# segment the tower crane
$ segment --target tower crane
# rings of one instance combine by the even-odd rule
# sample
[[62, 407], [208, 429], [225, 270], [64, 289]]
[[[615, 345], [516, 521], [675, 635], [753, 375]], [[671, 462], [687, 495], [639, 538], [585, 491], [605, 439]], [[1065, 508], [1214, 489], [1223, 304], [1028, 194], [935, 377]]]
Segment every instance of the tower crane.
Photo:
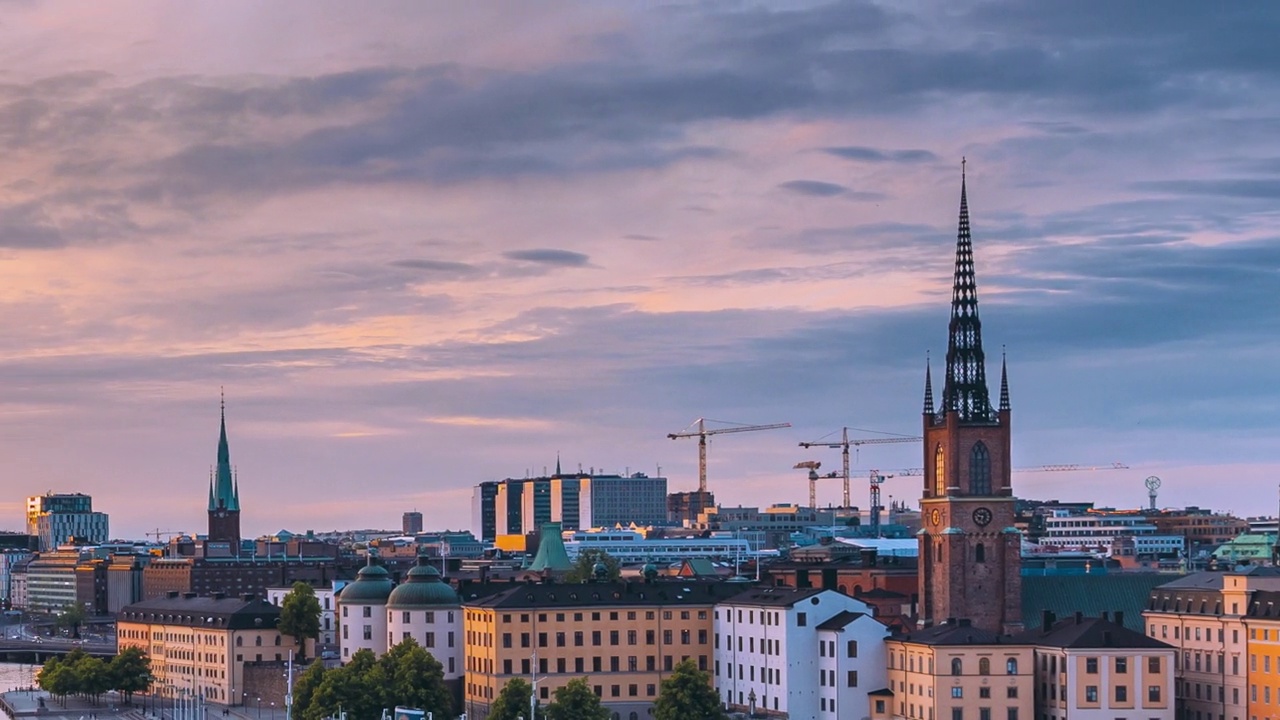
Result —
[[821, 478], [836, 478], [840, 475], [834, 471], [820, 477], [816, 471], [821, 467], [821, 462], [815, 461], [803, 461], [796, 464], [792, 469], [808, 469], [809, 493], [809, 508], [817, 509], [816, 493], [817, 481]]
[[[890, 444], [922, 441], [923, 437], [915, 436], [890, 436], [875, 438], [850, 439], [848, 435], [849, 427], [843, 427], [840, 441], [830, 441], [800, 442], [799, 446], [807, 449], [813, 447], [841, 448], [843, 465], [843, 506], [847, 508], [851, 507], [850, 488], [850, 460], [849, 451], [851, 446], [858, 447], [865, 445]], [[878, 496], [878, 491], [873, 487], [873, 507]]]
[[[670, 433], [666, 436], [671, 439], [697, 437], [699, 441], [699, 493], [707, 493], [707, 438], [712, 435], [778, 429], [791, 427], [790, 423], [779, 423], [763, 425], [749, 425], [699, 418], [678, 433]], [[709, 422], [733, 425], [732, 427], [708, 429], [705, 424]]]

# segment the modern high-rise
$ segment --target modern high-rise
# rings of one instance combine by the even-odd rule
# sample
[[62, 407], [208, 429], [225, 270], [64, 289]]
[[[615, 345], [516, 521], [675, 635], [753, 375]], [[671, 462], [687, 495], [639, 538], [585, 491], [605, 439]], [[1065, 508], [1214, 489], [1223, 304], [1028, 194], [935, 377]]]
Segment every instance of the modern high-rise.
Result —
[[225, 418], [225, 402], [222, 402], [220, 416], [220, 435], [217, 451], [217, 464], [210, 481], [208, 507], [208, 531], [206, 553], [229, 556], [239, 556], [241, 540], [240, 521], [240, 506], [238, 494], [238, 484], [233, 476], [229, 455]]
[[998, 408], [991, 403], [986, 377], [966, 187], [963, 172], [945, 377], [940, 407], [935, 408], [930, 369], [926, 368], [923, 417], [924, 486], [921, 507], [924, 527], [919, 534], [920, 623], [926, 627], [954, 617], [968, 619], [975, 627], [998, 633], [1021, 631], [1021, 534], [1015, 527], [1015, 503], [1011, 482], [1011, 415], [1007, 375], [1003, 361]]
[[423, 513], [416, 511], [410, 511], [404, 513], [402, 517], [402, 532], [406, 535], [414, 535], [423, 532]]
[[80, 493], [68, 494], [47, 493], [41, 496], [27, 497], [27, 534], [39, 537], [39, 550], [51, 551], [61, 544], [96, 544], [106, 542], [109, 537], [108, 514], [92, 511], [92, 496]]
[[627, 476], [589, 473], [562, 474], [558, 466], [555, 474], [542, 477], [482, 482], [473, 491], [473, 520], [483, 542], [492, 542], [499, 536], [528, 534], [548, 522], [560, 522], [565, 530], [574, 530], [622, 525], [662, 525], [666, 523], [666, 478], [636, 473]]

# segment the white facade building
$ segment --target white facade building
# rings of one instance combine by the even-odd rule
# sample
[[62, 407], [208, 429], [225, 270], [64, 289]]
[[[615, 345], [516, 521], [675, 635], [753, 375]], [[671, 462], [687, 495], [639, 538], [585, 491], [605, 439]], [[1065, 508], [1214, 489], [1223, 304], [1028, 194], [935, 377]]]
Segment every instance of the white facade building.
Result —
[[864, 717], [869, 706], [868, 692], [887, 686], [885, 638], [890, 630], [872, 617], [872, 609], [865, 603], [832, 590], [771, 587], [751, 589], [716, 606], [714, 618], [715, 688], [732, 711], [767, 711], [772, 715], [819, 720]]
[[374, 564], [371, 557], [369, 564], [360, 570], [355, 581], [340, 589], [336, 596], [341, 661], [346, 664], [358, 650], [367, 649], [379, 656], [386, 651], [387, 625], [386, 604], [394, 586], [386, 569]]
[[650, 563], [665, 565], [681, 562], [686, 559], [715, 558], [732, 560], [739, 558], [745, 560], [755, 556], [748, 540], [735, 537], [728, 533], [713, 533], [709, 538], [666, 538], [646, 539], [641, 532], [629, 530], [594, 530], [565, 533], [565, 547], [570, 559], [576, 559], [584, 550], [597, 550], [604, 551], [624, 565]]
[[462, 611], [459, 598], [453, 589], [443, 581], [439, 572], [421, 556], [419, 564], [408, 572], [404, 582], [392, 591], [386, 605], [386, 643], [383, 647], [383, 652], [405, 640], [411, 639], [424, 648], [442, 664], [445, 681], [460, 680], [465, 673]]
[[[316, 643], [321, 646], [332, 646], [337, 644], [338, 630], [335, 596], [336, 592], [334, 587], [313, 589], [321, 608], [319, 636]], [[284, 597], [290, 593], [293, 588], [283, 587], [268, 587], [266, 591], [267, 601], [278, 607], [282, 605]], [[346, 581], [336, 581], [337, 589], [341, 589]]]
[[1073, 514], [1067, 510], [1056, 510], [1044, 520], [1045, 530], [1039, 541], [1040, 545], [1069, 549], [1090, 550], [1110, 554], [1113, 545], [1117, 539], [1132, 539], [1137, 554], [1169, 554], [1182, 552], [1185, 547], [1185, 537], [1178, 535], [1163, 535], [1158, 533], [1158, 527], [1142, 516], [1107, 514]]

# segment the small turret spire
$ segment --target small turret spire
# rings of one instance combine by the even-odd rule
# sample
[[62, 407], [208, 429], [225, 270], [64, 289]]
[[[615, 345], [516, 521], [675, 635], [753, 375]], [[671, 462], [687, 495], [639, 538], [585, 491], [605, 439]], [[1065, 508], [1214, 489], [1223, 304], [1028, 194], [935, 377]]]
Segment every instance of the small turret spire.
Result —
[[1010, 411], [1010, 402], [1007, 375], [1007, 357], [1002, 346], [1001, 381], [999, 408], [1000, 412]]
[[561, 460], [559, 452], [557, 452], [557, 458], [555, 472], [555, 476], [557, 477], [561, 476], [562, 471], [561, 466]]
[[926, 362], [926, 372], [923, 413], [927, 416], [935, 414], [934, 402], [931, 378], [931, 362], [927, 353]]

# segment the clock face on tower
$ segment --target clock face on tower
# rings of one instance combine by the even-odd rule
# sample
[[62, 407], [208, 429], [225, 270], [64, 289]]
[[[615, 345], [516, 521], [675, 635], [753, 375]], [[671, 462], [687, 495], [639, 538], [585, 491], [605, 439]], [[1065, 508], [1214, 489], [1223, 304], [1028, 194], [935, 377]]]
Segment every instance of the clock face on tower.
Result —
[[941, 512], [939, 509], [936, 508], [932, 510], [930, 518], [933, 525], [937, 526], [941, 524], [942, 517]]
[[992, 513], [987, 507], [980, 507], [975, 510], [974, 511], [972, 516], [975, 523], [981, 527], [987, 526], [993, 519]]

